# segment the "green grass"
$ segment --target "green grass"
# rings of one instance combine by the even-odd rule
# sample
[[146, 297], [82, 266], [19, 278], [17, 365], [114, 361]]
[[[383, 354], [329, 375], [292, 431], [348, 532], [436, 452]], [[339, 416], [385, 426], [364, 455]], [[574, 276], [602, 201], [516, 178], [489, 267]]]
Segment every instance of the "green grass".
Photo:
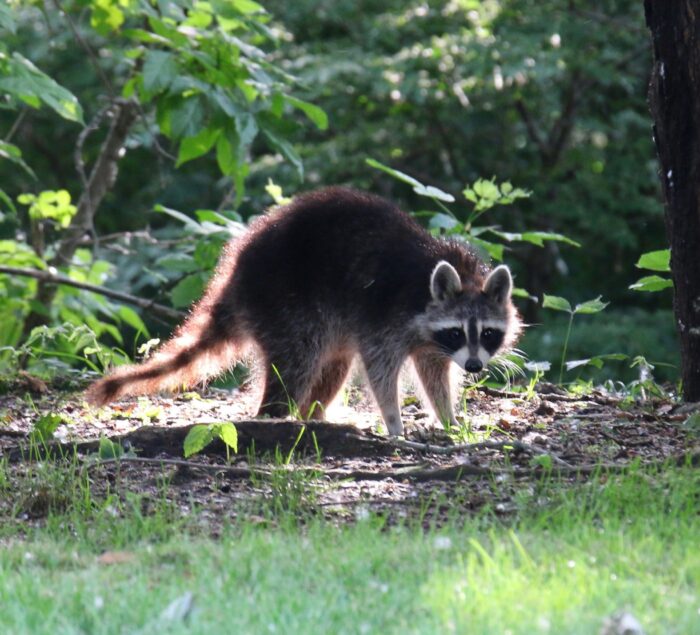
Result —
[[[641, 622], [647, 635], [700, 633], [700, 480], [692, 468], [651, 473], [634, 472], [622, 477], [598, 477], [573, 489], [554, 484], [538, 484], [521, 501], [522, 515], [506, 523], [486, 513], [426, 531], [417, 526], [388, 527], [381, 518], [371, 517], [341, 528], [320, 520], [294, 521], [292, 517], [279, 517], [276, 528], [246, 524], [229, 525], [215, 541], [194, 532], [191, 523], [177, 523], [166, 501], [157, 502], [149, 515], [136, 503], [116, 515], [109, 504], [79, 503], [77, 510], [53, 514], [42, 528], [23, 535], [5, 530], [0, 555], [0, 633], [93, 633], [351, 633], [598, 634], [606, 616], [627, 609]], [[163, 609], [187, 592], [194, 594], [194, 610], [187, 620], [162, 618]], [[101, 565], [99, 555], [112, 548], [127, 552], [127, 562]]]

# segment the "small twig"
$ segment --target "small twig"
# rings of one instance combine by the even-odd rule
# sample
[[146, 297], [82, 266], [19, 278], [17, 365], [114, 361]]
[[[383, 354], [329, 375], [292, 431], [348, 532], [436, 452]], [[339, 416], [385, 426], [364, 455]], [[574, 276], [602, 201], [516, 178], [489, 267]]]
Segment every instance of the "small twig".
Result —
[[84, 190], [88, 191], [88, 178], [85, 171], [85, 166], [82, 157], [82, 152], [85, 142], [90, 134], [99, 128], [100, 124], [111, 107], [111, 103], [98, 110], [91, 121], [79, 134], [74, 150], [74, 162], [76, 170], [78, 173]]
[[40, 280], [48, 284], [56, 284], [70, 286], [93, 292], [137, 306], [143, 309], [151, 311], [155, 314], [159, 314], [172, 320], [180, 320], [185, 315], [181, 312], [166, 306], [122, 292], [109, 289], [99, 286], [74, 280], [66, 276], [49, 271], [7, 266], [1, 265], [0, 273], [30, 277]]
[[15, 119], [10, 129], [3, 140], [7, 143], [10, 143], [12, 138], [16, 132], [19, 128], [27, 113], [27, 107], [21, 109], [18, 115]]

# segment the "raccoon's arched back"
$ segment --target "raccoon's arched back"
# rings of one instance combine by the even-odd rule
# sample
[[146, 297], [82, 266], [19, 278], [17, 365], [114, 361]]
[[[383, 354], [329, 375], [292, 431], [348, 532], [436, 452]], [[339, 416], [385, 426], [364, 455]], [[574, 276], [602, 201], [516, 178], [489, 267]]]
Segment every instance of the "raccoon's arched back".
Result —
[[299, 306], [323, 306], [325, 310], [349, 311], [359, 320], [379, 321], [386, 318], [386, 307], [390, 306], [397, 315], [421, 311], [430, 300], [429, 287], [430, 273], [439, 260], [447, 260], [456, 268], [465, 284], [477, 288], [483, 281], [486, 269], [466, 244], [436, 238], [393, 203], [376, 196], [342, 187], [333, 187], [297, 196], [289, 205], [275, 209], [254, 224], [241, 251], [235, 275], [240, 281], [236, 286], [236, 304], [250, 308], [258, 316], [271, 315], [282, 307]]

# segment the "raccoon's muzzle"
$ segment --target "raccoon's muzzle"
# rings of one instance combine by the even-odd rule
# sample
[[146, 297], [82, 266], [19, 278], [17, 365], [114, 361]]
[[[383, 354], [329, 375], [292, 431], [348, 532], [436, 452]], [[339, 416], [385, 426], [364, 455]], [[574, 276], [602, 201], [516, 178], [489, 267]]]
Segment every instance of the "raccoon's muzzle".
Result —
[[467, 372], [473, 373], [480, 372], [483, 368], [483, 364], [480, 359], [476, 358], [469, 358], [466, 362], [464, 367]]

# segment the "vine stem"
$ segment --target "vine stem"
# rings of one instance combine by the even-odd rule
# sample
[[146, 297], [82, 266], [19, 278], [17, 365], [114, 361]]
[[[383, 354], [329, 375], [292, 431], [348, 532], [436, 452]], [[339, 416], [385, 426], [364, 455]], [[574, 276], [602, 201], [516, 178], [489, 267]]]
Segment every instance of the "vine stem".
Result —
[[561, 360], [559, 378], [558, 383], [562, 385], [565, 361], [568, 345], [570, 335], [574, 316], [575, 312], [571, 311], [566, 335]]

